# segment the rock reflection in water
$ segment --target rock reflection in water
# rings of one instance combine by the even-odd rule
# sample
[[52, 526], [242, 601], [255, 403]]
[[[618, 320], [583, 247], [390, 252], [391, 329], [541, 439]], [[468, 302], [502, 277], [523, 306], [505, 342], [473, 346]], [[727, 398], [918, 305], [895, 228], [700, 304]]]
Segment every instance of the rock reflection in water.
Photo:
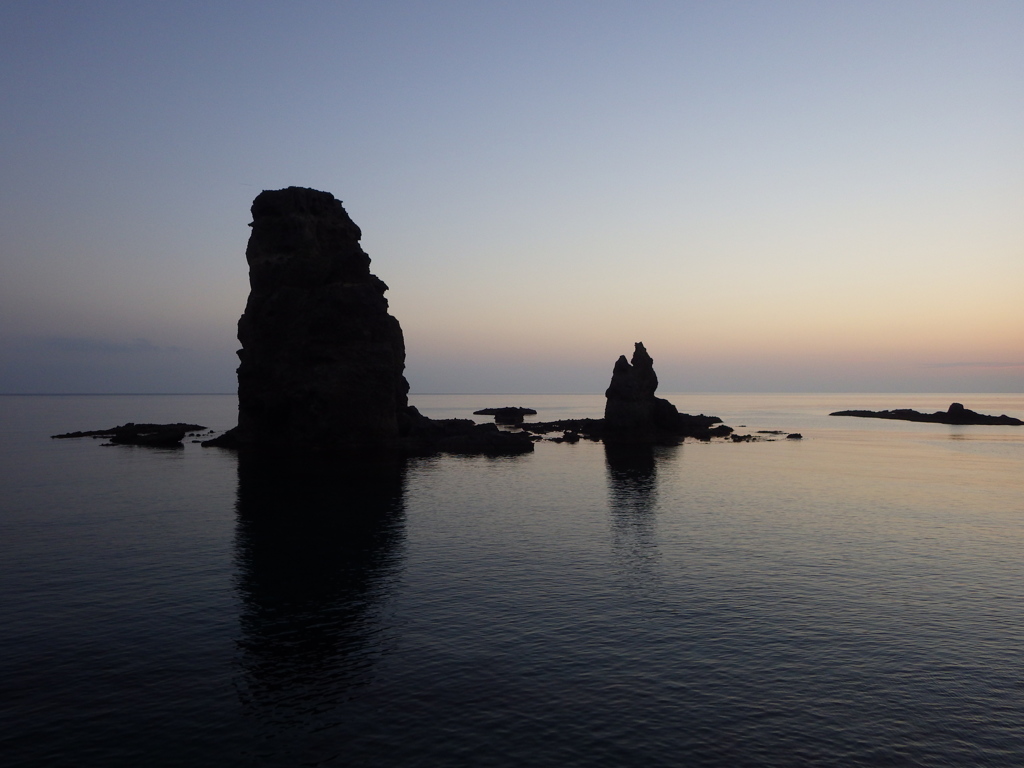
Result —
[[659, 556], [656, 514], [658, 488], [657, 473], [659, 463], [673, 459], [677, 450], [676, 446], [624, 445], [606, 445], [605, 450], [614, 550], [616, 558], [634, 586], [641, 587], [657, 581]]
[[391, 644], [382, 615], [402, 560], [405, 469], [400, 463], [350, 466], [282, 466], [242, 456], [239, 463], [236, 549], [241, 630], [238, 689], [244, 711], [256, 729], [252, 756], [262, 764], [276, 764], [276, 758], [317, 762], [330, 758], [337, 745], [332, 743], [331, 729], [338, 721], [337, 708], [368, 680], [374, 664]]

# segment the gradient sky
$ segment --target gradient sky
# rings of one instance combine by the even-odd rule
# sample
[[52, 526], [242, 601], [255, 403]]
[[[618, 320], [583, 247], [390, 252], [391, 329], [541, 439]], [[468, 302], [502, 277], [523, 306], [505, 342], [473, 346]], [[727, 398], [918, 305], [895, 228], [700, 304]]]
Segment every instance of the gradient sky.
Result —
[[5, 0], [0, 18], [0, 392], [234, 392], [235, 326], [249, 290], [244, 256], [251, 200], [262, 190], [306, 185], [334, 193], [364, 232], [363, 242], [405, 332], [413, 392], [600, 392], [616, 358], [642, 339], [655, 360], [664, 391], [1024, 391], [1024, 2], [924, 1], [622, 2], [559, 0], [504, 2], [62, 2]]

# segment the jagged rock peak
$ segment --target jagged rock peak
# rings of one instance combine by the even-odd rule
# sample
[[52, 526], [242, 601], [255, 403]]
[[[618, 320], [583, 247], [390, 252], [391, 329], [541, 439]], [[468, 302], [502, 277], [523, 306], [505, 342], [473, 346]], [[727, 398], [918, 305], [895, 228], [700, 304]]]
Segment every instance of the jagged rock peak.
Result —
[[605, 420], [607, 429], [611, 432], [630, 433], [634, 438], [643, 439], [653, 434], [656, 428], [657, 411], [669, 404], [655, 397], [658, 381], [653, 366], [653, 360], [646, 350], [642, 342], [636, 342], [632, 360], [628, 362], [624, 356], [620, 356], [615, 364], [610, 384], [606, 392]]
[[[641, 342], [636, 342], [631, 362], [621, 355], [615, 363], [610, 384], [606, 392], [604, 439], [606, 443], [645, 443], [670, 442], [689, 436], [705, 439], [712, 435], [711, 427], [721, 421], [717, 417], [681, 415], [672, 403], [655, 395], [658, 385], [658, 379], [653, 366], [653, 360]], [[727, 427], [722, 427], [718, 434], [723, 435], [733, 431]]]
[[636, 342], [631, 361], [627, 362], [625, 355], [620, 356], [614, 365], [612, 379], [605, 396], [610, 399], [638, 401], [653, 397], [658, 385], [658, 379], [653, 367], [653, 360], [645, 348], [642, 342]]

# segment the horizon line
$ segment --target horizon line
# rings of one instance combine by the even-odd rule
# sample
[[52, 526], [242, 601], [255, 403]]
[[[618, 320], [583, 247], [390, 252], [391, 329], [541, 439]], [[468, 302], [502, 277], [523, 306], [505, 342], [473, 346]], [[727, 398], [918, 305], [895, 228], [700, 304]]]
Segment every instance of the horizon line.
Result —
[[[982, 395], [1024, 395], [1022, 391], [984, 391], [948, 390], [942, 391], [930, 390], [846, 390], [842, 391], [820, 390], [813, 391], [799, 390], [713, 390], [673, 391], [665, 390], [659, 394], [668, 395], [863, 395], [867, 394], [894, 395], [948, 395], [959, 394]], [[134, 396], [237, 396], [237, 392], [0, 392], [0, 397], [76, 397], [97, 396], [101, 397]], [[573, 396], [604, 396], [604, 392], [564, 392], [410, 392], [408, 396], [476, 396], [499, 397], [509, 396], [522, 397]]]

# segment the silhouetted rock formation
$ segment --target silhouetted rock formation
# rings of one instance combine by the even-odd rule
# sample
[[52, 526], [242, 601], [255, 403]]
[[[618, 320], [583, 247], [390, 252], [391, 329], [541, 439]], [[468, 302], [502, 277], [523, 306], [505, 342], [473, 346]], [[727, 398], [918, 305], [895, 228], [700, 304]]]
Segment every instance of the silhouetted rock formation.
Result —
[[713, 437], [729, 437], [734, 429], [721, 423], [721, 419], [713, 416], [681, 414], [670, 401], [655, 396], [658, 380], [653, 368], [653, 361], [641, 342], [637, 342], [631, 363], [622, 355], [615, 364], [611, 381], [606, 393], [605, 419], [566, 419], [548, 422], [522, 423], [518, 425], [523, 431], [538, 435], [561, 431], [561, 436], [548, 439], [554, 442], [577, 443], [581, 438], [616, 445], [635, 445], [676, 444], [686, 436], [708, 441]]
[[982, 414], [966, 408], [962, 404], [953, 402], [946, 412], [939, 411], [929, 414], [910, 409], [902, 409], [875, 411], [865, 410], [850, 410], [831, 413], [832, 416], [850, 416], [868, 418], [874, 418], [958, 425], [1024, 425], [1024, 421], [1006, 415], [994, 416]]
[[[639, 443], [675, 443], [684, 436], [710, 439], [712, 425], [721, 423], [721, 419], [712, 416], [681, 414], [670, 401], [654, 396], [659, 382], [653, 367], [653, 361], [641, 342], [637, 342], [631, 362], [623, 355], [616, 361], [610, 384], [607, 390], [603, 436], [604, 442]], [[716, 432], [723, 436], [732, 432], [731, 428], [719, 427]]]
[[252, 203], [252, 231], [246, 252], [251, 290], [244, 313], [238, 322], [238, 337], [242, 345], [238, 370], [239, 426], [207, 444], [234, 447], [271, 445], [322, 449], [393, 445], [398, 440], [409, 387], [403, 376], [405, 352], [402, 332], [397, 320], [388, 313], [385, 284], [369, 271], [370, 259], [358, 244], [362, 233], [332, 194], [292, 186], [282, 190], [261, 192]]
[[581, 438], [597, 442], [603, 439], [605, 419], [585, 419], [569, 419], [546, 422], [523, 423], [517, 426], [525, 432], [536, 435], [542, 435], [554, 432], [560, 432], [564, 434], [556, 438], [548, 438], [554, 442], [568, 442], [573, 443], [578, 441], [571, 438], [566, 440], [566, 435], [571, 434]]
[[534, 415], [538, 412], [533, 409], [522, 407], [508, 407], [487, 408], [475, 411], [473, 415], [493, 415], [496, 424], [513, 425], [523, 423], [525, 415]]
[[462, 454], [480, 454], [493, 455], [526, 453], [534, 450], [533, 440], [528, 433], [502, 431], [494, 424], [477, 424], [469, 419], [453, 419], [433, 420], [419, 414], [416, 408], [409, 406], [410, 424], [407, 436], [402, 441], [403, 452], [410, 455], [424, 455], [439, 451]]
[[86, 437], [108, 437], [111, 445], [132, 445], [154, 447], [180, 447], [187, 432], [206, 429], [203, 425], [179, 423], [167, 424], [138, 424], [130, 422], [123, 425], [102, 430], [84, 431], [53, 435], [52, 439], [62, 439]]
[[453, 443], [466, 452], [516, 453], [532, 449], [532, 442], [479, 430], [475, 424], [438, 426], [408, 406], [403, 332], [397, 320], [389, 314], [385, 283], [370, 272], [370, 260], [359, 244], [362, 232], [331, 193], [293, 187], [259, 194], [252, 204], [252, 231], [246, 252], [251, 290], [244, 313], [239, 320], [238, 425], [220, 437], [204, 442], [203, 446], [331, 452], [425, 453]]
[[624, 355], [620, 356], [614, 366], [611, 381], [606, 391], [605, 426], [609, 433], [617, 432], [633, 434], [639, 438], [649, 435], [653, 437], [656, 427], [656, 419], [676, 410], [670, 403], [655, 396], [658, 380], [653, 368], [653, 361], [641, 342], [637, 342], [631, 362]]

